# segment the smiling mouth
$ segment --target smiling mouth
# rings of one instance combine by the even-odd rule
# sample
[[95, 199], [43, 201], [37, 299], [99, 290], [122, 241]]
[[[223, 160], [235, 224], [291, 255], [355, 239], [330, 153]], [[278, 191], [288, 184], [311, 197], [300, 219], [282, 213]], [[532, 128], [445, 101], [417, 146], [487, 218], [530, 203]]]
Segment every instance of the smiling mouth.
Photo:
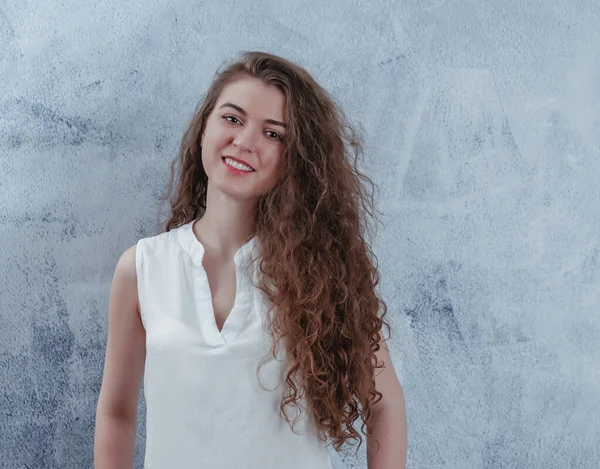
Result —
[[[236, 168], [233, 166], [229, 165], [226, 161], [226, 159], [230, 159], [233, 161], [237, 161], [227, 157], [223, 157], [221, 158], [224, 163], [225, 164], [233, 169], [240, 171], [247, 172], [255, 172], [256, 170], [246, 165], [243, 165], [251, 169], [250, 171], [243, 169]], [[244, 163], [239, 163], [242, 164]]]

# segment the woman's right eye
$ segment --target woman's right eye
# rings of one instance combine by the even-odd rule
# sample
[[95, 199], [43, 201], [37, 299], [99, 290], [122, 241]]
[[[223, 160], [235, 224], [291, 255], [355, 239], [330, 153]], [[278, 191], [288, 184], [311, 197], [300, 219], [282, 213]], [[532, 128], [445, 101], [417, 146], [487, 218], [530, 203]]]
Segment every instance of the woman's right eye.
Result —
[[233, 122], [227, 118], [230, 118], [234, 119], [239, 122], [239, 120], [234, 116], [228, 115], [224, 115], [223, 118], [224, 119], [228, 121], [229, 122]]

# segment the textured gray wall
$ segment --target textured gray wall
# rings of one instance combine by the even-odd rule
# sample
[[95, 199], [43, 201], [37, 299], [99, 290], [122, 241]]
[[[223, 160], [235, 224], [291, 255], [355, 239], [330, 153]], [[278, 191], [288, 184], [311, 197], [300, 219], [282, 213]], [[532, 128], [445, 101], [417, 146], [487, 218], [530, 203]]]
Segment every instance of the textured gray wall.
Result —
[[[264, 49], [300, 62], [341, 102], [352, 122], [363, 121], [371, 148], [367, 169], [380, 188], [378, 204], [385, 215], [374, 246], [382, 273], [382, 289], [396, 333], [390, 345], [406, 395], [409, 432], [409, 468], [597, 468], [600, 460], [599, 294], [600, 160], [600, 11], [596, 0], [473, 1], [411, 0], [392, 2], [303, 1], [301, 6], [280, 6], [278, 1], [231, 2], [37, 2], [0, 1], [0, 274], [0, 466], [4, 468], [84, 468], [92, 465], [95, 408], [103, 365], [110, 284], [118, 256], [141, 237], [153, 235], [157, 203], [166, 185], [170, 163], [195, 105], [222, 61], [245, 49]], [[335, 455], [335, 468], [366, 468], [363, 450], [358, 461], [347, 455]], [[139, 469], [144, 447], [143, 404], [141, 400], [137, 452]]]

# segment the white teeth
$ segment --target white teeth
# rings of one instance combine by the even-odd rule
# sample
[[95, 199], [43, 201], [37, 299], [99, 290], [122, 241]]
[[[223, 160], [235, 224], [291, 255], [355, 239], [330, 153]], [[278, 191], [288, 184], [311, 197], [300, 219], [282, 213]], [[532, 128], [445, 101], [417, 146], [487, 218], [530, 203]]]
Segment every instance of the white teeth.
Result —
[[251, 172], [253, 169], [243, 164], [229, 158], [225, 158], [225, 162], [229, 165], [237, 169], [238, 169]]

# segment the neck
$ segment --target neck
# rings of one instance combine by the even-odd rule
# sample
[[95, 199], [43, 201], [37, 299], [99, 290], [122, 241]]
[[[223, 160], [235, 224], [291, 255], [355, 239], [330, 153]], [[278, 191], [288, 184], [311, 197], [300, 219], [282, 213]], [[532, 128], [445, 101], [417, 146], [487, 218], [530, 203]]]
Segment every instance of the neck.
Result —
[[233, 256], [237, 250], [254, 236], [255, 232], [256, 203], [253, 199], [237, 200], [226, 194], [220, 192], [212, 193], [209, 186], [207, 194], [206, 210], [202, 217], [193, 224], [194, 233], [206, 250], [217, 256], [225, 258]]

